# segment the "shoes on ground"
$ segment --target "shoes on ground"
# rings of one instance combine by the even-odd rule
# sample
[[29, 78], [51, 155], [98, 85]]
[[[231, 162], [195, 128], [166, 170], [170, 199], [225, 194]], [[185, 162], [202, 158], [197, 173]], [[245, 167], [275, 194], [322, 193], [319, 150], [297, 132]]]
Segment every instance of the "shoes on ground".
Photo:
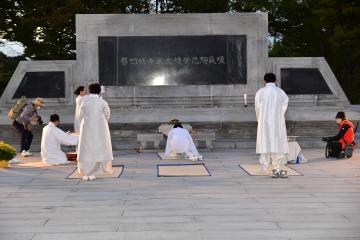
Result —
[[91, 181], [95, 180], [97, 178], [93, 175], [92, 175], [88, 177], [88, 180]]
[[29, 151], [23, 150], [21, 153], [22, 156], [24, 157], [28, 157], [34, 155], [28, 150]]
[[280, 174], [280, 178], [288, 178], [288, 176], [287, 171], [283, 170], [282, 170], [278, 173]]
[[18, 160], [14, 158], [15, 159], [10, 160], [9, 163], [10, 164], [19, 164], [22, 162]]
[[271, 177], [274, 178], [279, 178], [280, 176], [280, 172], [275, 169], [273, 169], [272, 172]]
[[85, 181], [88, 181], [89, 180], [89, 176], [85, 176], [87, 175], [83, 176], [83, 178], [81, 178]]
[[288, 178], [288, 176], [287, 171], [283, 170], [277, 171], [275, 168], [274, 170], [273, 168], [271, 177], [274, 178]]

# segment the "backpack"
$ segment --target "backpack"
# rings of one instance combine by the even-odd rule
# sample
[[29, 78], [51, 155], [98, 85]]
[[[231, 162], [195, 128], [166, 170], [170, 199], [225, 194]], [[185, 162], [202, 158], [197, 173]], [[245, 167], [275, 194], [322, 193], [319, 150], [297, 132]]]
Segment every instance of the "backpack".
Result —
[[27, 98], [24, 96], [22, 96], [10, 110], [8, 114], [8, 116], [10, 119], [15, 120], [19, 115], [22, 110], [27, 103]]

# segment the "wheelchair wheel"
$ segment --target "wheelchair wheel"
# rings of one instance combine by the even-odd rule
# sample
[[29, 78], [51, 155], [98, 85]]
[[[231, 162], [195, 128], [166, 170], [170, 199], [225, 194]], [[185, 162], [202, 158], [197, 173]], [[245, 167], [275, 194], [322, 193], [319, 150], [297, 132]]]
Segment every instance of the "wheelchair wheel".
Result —
[[328, 158], [330, 157], [330, 148], [328, 144], [327, 143], [325, 150], [325, 157]]

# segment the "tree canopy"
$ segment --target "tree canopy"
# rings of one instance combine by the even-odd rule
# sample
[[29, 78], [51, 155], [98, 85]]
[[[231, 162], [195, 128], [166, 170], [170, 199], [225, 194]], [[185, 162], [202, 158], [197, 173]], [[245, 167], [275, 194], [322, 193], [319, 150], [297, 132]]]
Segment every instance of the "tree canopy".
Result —
[[[33, 0], [2, 0], [0, 6], [0, 38], [21, 43], [25, 46], [24, 57], [43, 60], [50, 59], [75, 59], [75, 14], [85, 13], [90, 14], [95, 13], [99, 14], [112, 13], [147, 13], [151, 14], [178, 13], [246, 12], [261, 11], [269, 13], [269, 35], [272, 39], [269, 50], [269, 55], [279, 57], [296, 56], [311, 57], [324, 56], [330, 65], [352, 103], [360, 103], [360, 95], [358, 91], [360, 84], [360, 1], [356, 0], [85, 0], [55, 0], [51, 1]], [[2, 59], [0, 64], [4, 64]]]

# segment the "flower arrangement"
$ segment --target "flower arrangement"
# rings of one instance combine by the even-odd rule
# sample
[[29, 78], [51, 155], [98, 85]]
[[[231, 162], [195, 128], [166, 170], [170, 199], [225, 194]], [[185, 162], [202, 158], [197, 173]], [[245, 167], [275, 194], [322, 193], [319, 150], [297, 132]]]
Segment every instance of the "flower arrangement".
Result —
[[16, 149], [12, 146], [3, 142], [0, 142], [0, 161], [7, 161], [7, 162], [14, 158], [16, 155]]

